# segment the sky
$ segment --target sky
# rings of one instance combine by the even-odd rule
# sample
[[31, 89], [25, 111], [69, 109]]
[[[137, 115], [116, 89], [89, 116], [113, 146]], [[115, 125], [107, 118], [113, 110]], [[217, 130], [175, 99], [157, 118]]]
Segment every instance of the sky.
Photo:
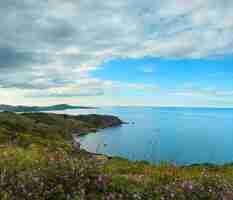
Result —
[[0, 104], [25, 105], [46, 105], [66, 103], [76, 105], [107, 106], [194, 106], [233, 107], [233, 0], [116, 0], [65, 0], [8, 0], [0, 2], [0, 16], [1, 20], [0, 33]]

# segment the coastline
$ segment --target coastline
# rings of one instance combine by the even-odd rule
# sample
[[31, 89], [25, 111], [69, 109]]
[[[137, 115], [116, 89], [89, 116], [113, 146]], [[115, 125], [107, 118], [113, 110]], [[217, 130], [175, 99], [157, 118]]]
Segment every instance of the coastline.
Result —
[[0, 199], [9, 200], [15, 199], [20, 200], [30, 199], [31, 200], [55, 199], [68, 200], [94, 200], [114, 200], [118, 199], [125, 200], [135, 200], [162, 199], [166, 200], [175, 199], [195, 199], [220, 200], [222, 196], [226, 199], [232, 199], [233, 191], [232, 176], [233, 165], [225, 165], [219, 166], [207, 165], [177, 166], [167, 163], [162, 163], [155, 165], [145, 161], [131, 161], [127, 159], [92, 153], [82, 150], [77, 151], [70, 142], [72, 138], [71, 131], [79, 131], [87, 134], [91, 130], [97, 130], [122, 124], [122, 121], [118, 117], [98, 115], [73, 116], [43, 113], [30, 113], [18, 114], [5, 112], [0, 114], [0, 171], [1, 175], [0, 194]]
[[[22, 121], [21, 117], [29, 117], [29, 119], [35, 121], [32, 123], [36, 122], [36, 126], [41, 123], [43, 123], [51, 117], [51, 118], [55, 121], [50, 125], [58, 130], [62, 132], [58, 134], [63, 138], [64, 142], [68, 144], [72, 144], [76, 150], [85, 152], [90, 155], [96, 155], [105, 157], [109, 159], [120, 158], [119, 156], [114, 156], [98, 153], [90, 152], [84, 149], [80, 149], [80, 144], [74, 137], [78, 138], [87, 135], [91, 133], [97, 133], [99, 130], [114, 127], [120, 126], [123, 124], [129, 124], [123, 121], [116, 116], [91, 114], [87, 115], [68, 115], [64, 114], [44, 113], [38, 112], [40, 113], [24, 113], [18, 114], [10, 112], [0, 112], [0, 132], [1, 130], [1, 117], [4, 117], [10, 119], [10, 118], [14, 119], [14, 124], [10, 125], [15, 127], [15, 131], [14, 129], [9, 132], [5, 132], [8, 134], [13, 131], [13, 132], [17, 132], [18, 126], [23, 126], [15, 122], [15, 120]], [[195, 163], [184, 165], [179, 165], [179, 167], [206, 166], [217, 166], [219, 167], [227, 165], [232, 165], [233, 162], [227, 162], [223, 164], [208, 163]], [[50, 128], [46, 129], [43, 124], [41, 131], [40, 127], [36, 131], [35, 127], [27, 129], [27, 127], [23, 127], [23, 130], [32, 131], [38, 132], [38, 130], [42, 132], [45, 137]], [[79, 123], [76, 125], [73, 124], [70, 129], [67, 125], [61, 123], [59, 124], [60, 120], [77, 120]], [[160, 165], [158, 164], [152, 163], [146, 160], [130, 160], [133, 162], [146, 162], [152, 165]], [[174, 165], [174, 163], [165, 162], [169, 164]], [[58, 127], [54, 127], [55, 125], [59, 125]], [[58, 117], [58, 120], [55, 119], [54, 118]], [[66, 126], [65, 130], [63, 126]], [[127, 160], [127, 158], [121, 158]], [[160, 161], [163, 162], [165, 161]]]
[[[87, 150], [83, 148], [81, 148], [81, 145], [78, 139], [89, 134], [93, 134], [91, 133], [98, 134], [99, 129], [95, 129], [90, 132], [85, 132], [78, 134], [73, 134], [72, 137], [73, 137], [72, 144], [77, 151], [81, 151], [81, 152], [93, 157], [99, 156], [106, 160], [118, 159], [122, 160], [126, 160], [133, 163], [136, 162], [142, 163], [146, 163], [149, 165], [155, 166], [159, 166], [161, 164], [165, 164], [173, 166], [176, 166], [180, 168], [186, 168], [199, 167], [220, 168], [226, 166], [233, 166], [233, 161], [229, 162], [226, 162], [222, 164], [212, 163], [207, 162], [199, 163], [184, 164], [178, 165], [174, 163], [166, 161], [163, 161], [163, 160], [158, 163], [154, 163], [147, 160], [131, 160], [125, 157], [110, 155], [105, 154], [101, 153], [92, 152]], [[125, 122], [122, 122], [121, 124], [108, 127], [104, 128], [101, 129], [103, 129], [120, 126], [123, 124], [129, 124]], [[78, 149], [77, 147], [78, 145]]]

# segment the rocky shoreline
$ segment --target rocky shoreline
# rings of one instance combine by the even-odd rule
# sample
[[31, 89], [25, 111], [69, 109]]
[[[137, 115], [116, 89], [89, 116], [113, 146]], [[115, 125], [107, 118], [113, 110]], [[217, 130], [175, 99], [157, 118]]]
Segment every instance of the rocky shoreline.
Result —
[[[81, 145], [79, 141], [77, 140], [78, 138], [90, 133], [94, 133], [98, 132], [99, 129], [109, 128], [112, 127], [116, 127], [126, 123], [127, 122], [124, 122], [117, 117], [109, 115], [101, 115], [92, 114], [88, 115], [80, 115], [78, 116], [79, 120], [84, 120], [89, 123], [93, 124], [94, 123], [99, 128], [91, 128], [87, 131], [86, 129], [84, 132], [81, 130], [76, 129], [72, 130], [71, 135], [72, 135], [72, 139], [71, 143], [75, 150], [80, 151], [81, 149]], [[104, 157], [107, 159], [111, 158], [110, 157], [105, 155], [95, 153], [86, 151], [87, 150], [82, 149], [84, 151], [85, 151], [89, 154], [95, 156]]]

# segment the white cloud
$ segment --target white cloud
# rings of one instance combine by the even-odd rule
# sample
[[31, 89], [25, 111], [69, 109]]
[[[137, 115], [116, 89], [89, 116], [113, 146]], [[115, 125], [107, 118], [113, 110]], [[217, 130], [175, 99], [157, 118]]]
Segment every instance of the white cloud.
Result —
[[225, 99], [231, 97], [233, 97], [233, 91], [229, 90], [222, 90], [207, 88], [189, 88], [181, 90], [175, 92], [171, 92], [169, 93], [177, 96], [192, 97], [205, 97], [210, 98], [208, 97], [217, 98], [221, 98]]
[[[89, 71], [98, 70], [98, 64], [110, 59], [130, 57], [131, 58], [140, 58], [146, 56], [169, 58], [203, 58], [233, 54], [233, 0], [194, 0], [190, 1], [182, 0], [166, 0], [162, 1], [146, 0], [119, 0], [115, 1], [71, 0], [32, 1], [24, 0], [19, 4], [17, 0], [11, 1], [0, 1], [0, 17], [4, 19], [0, 28], [1, 35], [0, 40], [0, 46], [4, 47], [4, 51], [0, 51], [0, 58], [5, 57], [0, 62], [0, 85], [4, 88], [12, 88], [50, 91], [57, 88], [67, 94], [75, 93], [88, 95], [92, 93], [98, 95], [106, 86], [106, 81], [98, 80], [89, 92], [83, 92], [89, 86], [79, 83], [85, 80], [94, 80]], [[142, 84], [121, 84], [121, 86], [133, 89], [146, 89], [155, 87]], [[152, 72], [149, 68], [145, 68], [144, 72]], [[112, 83], [113, 88], [120, 83]], [[79, 88], [76, 93], [73, 85]]]
[[32, 89], [27, 91], [24, 95], [30, 97], [44, 98], [45, 97], [67, 97], [94, 96], [101, 96], [112, 93], [118, 93], [124, 91], [136, 91], [134, 90], [143, 91], [149, 91], [154, 92], [159, 90], [159, 87], [156, 85], [150, 84], [132, 83], [122, 82], [107, 80], [101, 80], [96, 78], [92, 78], [88, 77], [90, 78], [84, 78], [79, 80], [72, 84], [54, 85], [48, 88], [43, 88], [38, 91], [37, 89]]
[[69, 48], [62, 49], [62, 50], [55, 53], [57, 55], [79, 55], [81, 52], [79, 48], [73, 47], [67, 47]]
[[143, 66], [139, 68], [140, 71], [144, 73], [152, 73], [154, 71], [154, 67], [147, 65], [145, 66]]

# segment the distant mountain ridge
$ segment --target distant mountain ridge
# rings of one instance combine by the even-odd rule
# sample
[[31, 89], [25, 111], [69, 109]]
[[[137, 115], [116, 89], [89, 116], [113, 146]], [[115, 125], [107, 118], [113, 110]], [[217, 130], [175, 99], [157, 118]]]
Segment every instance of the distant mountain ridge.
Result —
[[0, 107], [0, 111], [17, 112], [32, 112], [49, 111], [54, 111], [72, 109], [96, 109], [96, 107], [91, 107], [79, 106], [75, 106], [66, 104], [62, 104], [47, 106], [24, 106], [18, 105], [20, 106], [16, 106], [1, 104]]

